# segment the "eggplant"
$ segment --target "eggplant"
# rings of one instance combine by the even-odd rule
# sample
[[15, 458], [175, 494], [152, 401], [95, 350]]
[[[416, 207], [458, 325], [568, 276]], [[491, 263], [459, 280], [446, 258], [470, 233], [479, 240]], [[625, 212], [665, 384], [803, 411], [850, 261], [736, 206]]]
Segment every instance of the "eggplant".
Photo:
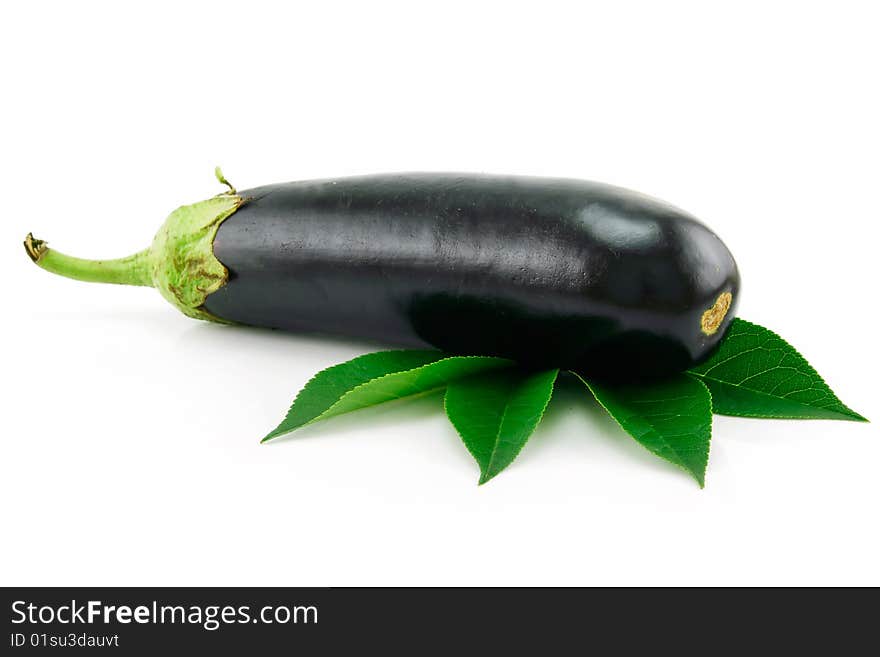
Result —
[[656, 199], [615, 186], [579, 180], [488, 175], [408, 173], [293, 182], [228, 192], [172, 212], [150, 248], [121, 260], [86, 261], [61, 254], [29, 235], [24, 245], [33, 261], [50, 271], [81, 280], [154, 286], [187, 315], [220, 322], [367, 339], [404, 347], [433, 347], [450, 353], [503, 356], [534, 367], [560, 367], [607, 377], [623, 371], [639, 379], [684, 370], [709, 356], [733, 318], [741, 281], [734, 258], [716, 234], [689, 214]]

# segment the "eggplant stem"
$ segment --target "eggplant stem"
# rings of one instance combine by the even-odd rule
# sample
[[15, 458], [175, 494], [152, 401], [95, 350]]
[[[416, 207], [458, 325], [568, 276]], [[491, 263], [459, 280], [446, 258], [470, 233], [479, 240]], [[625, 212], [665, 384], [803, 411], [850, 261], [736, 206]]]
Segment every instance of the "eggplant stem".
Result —
[[226, 179], [221, 170], [220, 166], [215, 166], [214, 174], [216, 178], [221, 184], [226, 185], [229, 189], [229, 193], [234, 195], [238, 193], [237, 192], [234, 186]]
[[150, 262], [150, 248], [140, 252], [124, 258], [108, 260], [90, 260], [73, 257], [48, 248], [47, 242], [35, 238], [29, 233], [25, 239], [24, 246], [31, 260], [40, 267], [55, 274], [82, 281], [138, 286], [153, 286]]

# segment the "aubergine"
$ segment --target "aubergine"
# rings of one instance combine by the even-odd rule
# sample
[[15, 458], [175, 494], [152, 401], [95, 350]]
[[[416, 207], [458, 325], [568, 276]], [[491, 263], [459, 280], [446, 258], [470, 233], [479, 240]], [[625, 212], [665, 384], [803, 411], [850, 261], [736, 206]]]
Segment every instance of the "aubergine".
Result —
[[238, 192], [216, 171], [228, 192], [172, 212], [148, 249], [124, 259], [96, 261], [65, 256], [29, 234], [24, 244], [31, 259], [44, 269], [79, 280], [152, 286], [187, 315], [212, 321], [366, 339], [403, 347], [436, 348], [450, 353], [503, 356], [533, 367], [562, 367], [601, 376], [624, 372], [637, 378], [683, 371], [709, 355], [733, 318], [741, 280], [733, 256], [716, 234], [689, 214], [651, 197], [614, 186], [578, 180], [487, 175], [414, 173], [375, 175], [275, 184]]

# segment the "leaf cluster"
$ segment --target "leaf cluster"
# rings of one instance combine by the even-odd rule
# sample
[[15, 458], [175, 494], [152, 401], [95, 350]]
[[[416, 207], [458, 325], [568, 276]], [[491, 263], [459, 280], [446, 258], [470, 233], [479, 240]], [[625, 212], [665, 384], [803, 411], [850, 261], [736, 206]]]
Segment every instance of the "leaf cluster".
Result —
[[[577, 372], [570, 372], [629, 435], [651, 452], [686, 471], [703, 487], [709, 454], [713, 414], [766, 418], [866, 420], [841, 402], [809, 363], [790, 345], [772, 331], [737, 318], [711, 357], [692, 369], [657, 381], [616, 383], [594, 380]], [[450, 355], [439, 351], [395, 350], [368, 354], [318, 372], [300, 391], [283, 421], [262, 440], [269, 441], [315, 422], [377, 404], [444, 390], [445, 413], [481, 469], [479, 483], [486, 483], [513, 462], [541, 421], [560, 373], [558, 369], [528, 370], [512, 361], [495, 357]]]

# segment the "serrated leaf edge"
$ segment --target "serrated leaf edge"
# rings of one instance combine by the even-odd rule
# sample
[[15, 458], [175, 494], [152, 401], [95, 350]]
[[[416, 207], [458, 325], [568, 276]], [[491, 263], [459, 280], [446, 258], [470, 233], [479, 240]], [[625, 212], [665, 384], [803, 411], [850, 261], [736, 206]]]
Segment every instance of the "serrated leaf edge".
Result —
[[[299, 390], [290, 405], [282, 421], [260, 441], [263, 443], [291, 432], [308, 424], [315, 420], [315, 418], [308, 422], [293, 428], [289, 431], [274, 435], [275, 430], [283, 424], [287, 419], [296, 405], [300, 398], [310, 385], [323, 375], [346, 366], [355, 361], [368, 356], [372, 356], [376, 354], [389, 354], [409, 352], [413, 350], [401, 349], [395, 350], [383, 350], [366, 354], [362, 354], [353, 358], [327, 367], [313, 374]], [[443, 352], [436, 351], [441, 356], [438, 360], [443, 360]], [[423, 350], [427, 352], [432, 350]], [[428, 364], [438, 361], [432, 361]], [[338, 402], [341, 397], [334, 404]]]
[[[736, 321], [754, 328], [769, 332], [791, 350], [792, 354], [810, 369], [825, 387], [833, 400], [846, 409], [847, 413], [808, 404], [786, 397], [772, 395], [697, 372], [692, 369], [687, 370], [686, 373], [700, 380], [705, 379], [720, 384], [727, 385], [745, 390], [751, 393], [775, 399], [781, 399], [798, 404], [807, 409], [820, 409], [827, 412], [837, 414], [841, 420], [869, 422], [869, 420], [844, 404], [818, 371], [793, 345], [773, 330], [741, 318], [737, 316]], [[713, 413], [733, 417], [743, 417], [769, 419], [792, 419], [796, 420], [813, 419], [823, 419], [834, 420], [837, 418], [807, 417], [788, 415], [771, 415], [756, 413], [740, 413], [732, 414], [716, 412], [713, 407]], [[731, 359], [741, 354], [734, 354]]]
[[[854, 411], [852, 416], [828, 409], [819, 409], [819, 407], [811, 406], [797, 402], [795, 402], [807, 408], [812, 409], [823, 410], [837, 415], [837, 417], [805, 416], [801, 415], [777, 414], [763, 414], [755, 412], [745, 412], [729, 413], [715, 410], [713, 406], [713, 414], [726, 417], [741, 417], [749, 419], [759, 419], [802, 420], [817, 420], [840, 421], [869, 422], [870, 421]], [[702, 377], [688, 371], [686, 373], [706, 385], [704, 379], [723, 385], [734, 385], [724, 381], [707, 377]], [[749, 390], [750, 393], [757, 395], [770, 397], [776, 399], [781, 399], [758, 391]]]
[[[497, 357], [485, 356], [447, 356], [414, 368], [392, 372], [368, 380], [352, 388], [339, 397], [335, 402], [319, 415], [302, 424], [277, 434], [273, 430], [259, 442], [265, 443], [325, 419], [344, 399], [355, 392], [380, 380], [389, 377], [414, 372], [441, 362], [453, 360], [480, 360], [489, 359], [507, 363], [503, 365], [499, 364], [499, 369], [515, 365], [514, 361]], [[352, 361], [347, 361], [330, 367], [315, 374], [303, 387], [297, 394], [288, 411], [288, 416], [307, 386], [320, 375], [335, 368], [343, 366]], [[382, 404], [405, 399], [410, 399], [435, 392], [446, 387], [446, 382], [444, 384], [409, 395], [379, 403]], [[408, 350], [391, 350], [391, 352], [402, 352]], [[283, 419], [279, 426], [284, 423]]]
[[[713, 409], [711, 392], [705, 384], [696, 377], [692, 377], [696, 381], [704, 388], [708, 397], [710, 406], [709, 431], [709, 437], [707, 453], [706, 465], [699, 477], [680, 463], [658, 454], [649, 449], [632, 435], [598, 397], [589, 382], [575, 371], [569, 371], [583, 383], [596, 401], [620, 427], [626, 434], [633, 438], [635, 442], [649, 453], [660, 458], [684, 471], [692, 478], [696, 480], [701, 489], [705, 489], [705, 478], [711, 453], [712, 439], [712, 418]], [[670, 449], [677, 454], [677, 451], [670, 446]], [[688, 371], [687, 375], [691, 375]]]
[[[477, 486], [481, 486], [489, 481], [502, 472], [507, 467], [512, 464], [521, 452], [541, 423], [554, 393], [556, 384], [560, 370], [555, 367], [556, 375], [550, 385], [550, 391], [537, 416], [537, 420], [534, 427], [531, 432], [515, 452], [509, 464], [504, 468], [493, 475], [486, 477], [486, 475], [491, 469], [491, 465], [494, 458], [495, 449], [493, 449], [493, 455], [490, 459], [489, 463], [484, 471], [477, 460], [476, 456], [464, 440], [461, 431], [455, 421], [450, 417], [447, 405], [447, 396], [444, 395], [443, 405], [446, 416], [452, 426], [462, 439], [462, 442], [468, 451], [480, 467], [481, 475]], [[504, 422], [509, 406], [509, 404], [505, 404], [505, 408], [502, 413], [499, 425], [499, 430], [496, 436], [494, 446], [496, 449], [500, 438], [500, 429]], [[538, 374], [554, 371], [552, 369], [538, 372]]]

